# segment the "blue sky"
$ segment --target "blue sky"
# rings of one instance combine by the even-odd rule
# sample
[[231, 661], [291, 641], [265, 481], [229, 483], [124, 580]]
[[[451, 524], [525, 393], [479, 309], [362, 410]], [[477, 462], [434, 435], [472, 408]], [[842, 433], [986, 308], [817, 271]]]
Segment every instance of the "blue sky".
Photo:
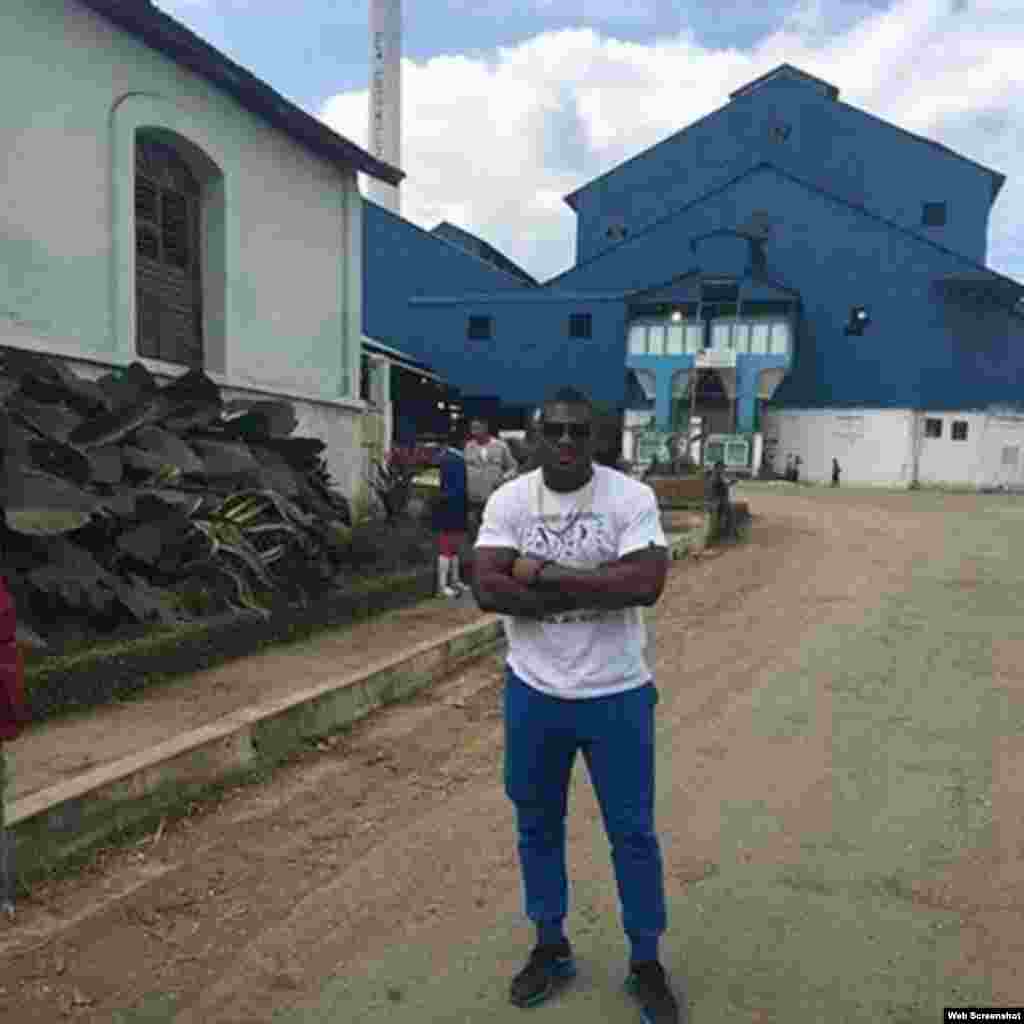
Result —
[[[988, 262], [993, 269], [1024, 280], [1024, 0], [818, 0], [773, 4], [740, 0], [406, 0], [403, 4], [403, 215], [427, 229], [446, 218], [479, 234], [541, 280], [553, 276], [573, 263], [575, 219], [562, 196], [727, 102], [730, 90], [787, 61], [838, 86], [841, 99], [1008, 175], [990, 221]], [[157, 0], [157, 5], [347, 138], [366, 146], [369, 65], [368, 0]]]

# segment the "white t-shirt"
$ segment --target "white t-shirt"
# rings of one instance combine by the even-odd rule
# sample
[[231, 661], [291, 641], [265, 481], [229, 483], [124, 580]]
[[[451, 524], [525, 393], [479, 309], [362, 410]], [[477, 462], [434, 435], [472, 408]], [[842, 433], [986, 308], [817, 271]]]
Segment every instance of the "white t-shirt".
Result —
[[[488, 501], [475, 547], [513, 548], [522, 555], [553, 561], [567, 567], [594, 568], [650, 546], [667, 547], [654, 491], [647, 485], [611, 468], [595, 464], [592, 480], [581, 490], [562, 494], [546, 488], [539, 468], [499, 487]], [[644, 685], [652, 678], [644, 657], [646, 631], [640, 606], [616, 610], [575, 611], [538, 620], [504, 615], [509, 646], [508, 665], [519, 678], [541, 692], [564, 698], [590, 698], [618, 693]]]

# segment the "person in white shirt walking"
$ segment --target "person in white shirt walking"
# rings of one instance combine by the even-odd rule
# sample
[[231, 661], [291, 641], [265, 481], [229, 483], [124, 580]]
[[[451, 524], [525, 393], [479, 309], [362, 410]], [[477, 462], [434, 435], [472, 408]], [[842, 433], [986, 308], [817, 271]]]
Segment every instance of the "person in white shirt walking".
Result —
[[645, 1024], [676, 1024], [684, 1018], [658, 958], [659, 939], [666, 929], [663, 865], [654, 825], [654, 709], [659, 696], [644, 654], [646, 635], [641, 607], [654, 605], [663, 591], [669, 556], [654, 492], [648, 485], [594, 461], [594, 411], [587, 396], [565, 387], [542, 406], [538, 452], [541, 467], [499, 488], [487, 502], [475, 548], [474, 594], [482, 610], [504, 614], [508, 648], [504, 702], [506, 792], [515, 806], [526, 913], [537, 928], [537, 942], [527, 963], [511, 982], [510, 1000], [518, 1006], [536, 1006], [576, 972], [573, 953], [562, 926], [568, 910], [565, 821], [571, 769], [577, 750], [582, 750], [601, 807], [612, 854], [630, 957], [626, 986], [639, 1002]]
[[506, 442], [490, 434], [487, 423], [481, 419], [473, 419], [470, 423], [470, 437], [464, 449], [467, 470], [470, 524], [472, 529], [479, 529], [484, 506], [491, 495], [500, 485], [516, 476], [519, 466]]

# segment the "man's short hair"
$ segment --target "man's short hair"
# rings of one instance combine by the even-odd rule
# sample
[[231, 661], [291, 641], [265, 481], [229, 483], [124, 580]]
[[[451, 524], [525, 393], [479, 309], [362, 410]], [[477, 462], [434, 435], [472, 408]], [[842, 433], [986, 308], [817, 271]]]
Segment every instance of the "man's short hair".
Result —
[[589, 412], [593, 415], [593, 405], [589, 397], [581, 391], [571, 386], [566, 386], [556, 390], [543, 402], [542, 409], [555, 404], [561, 404], [574, 405], [586, 407]]

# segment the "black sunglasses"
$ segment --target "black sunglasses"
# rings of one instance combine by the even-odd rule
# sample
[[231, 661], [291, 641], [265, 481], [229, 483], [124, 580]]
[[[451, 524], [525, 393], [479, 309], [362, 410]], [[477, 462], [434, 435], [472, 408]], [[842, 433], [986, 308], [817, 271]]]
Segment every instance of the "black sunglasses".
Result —
[[571, 440], [577, 442], [584, 441], [590, 438], [592, 431], [591, 425], [586, 423], [552, 423], [544, 422], [542, 426], [543, 435], [546, 440], [553, 441], [560, 441], [566, 431]]

